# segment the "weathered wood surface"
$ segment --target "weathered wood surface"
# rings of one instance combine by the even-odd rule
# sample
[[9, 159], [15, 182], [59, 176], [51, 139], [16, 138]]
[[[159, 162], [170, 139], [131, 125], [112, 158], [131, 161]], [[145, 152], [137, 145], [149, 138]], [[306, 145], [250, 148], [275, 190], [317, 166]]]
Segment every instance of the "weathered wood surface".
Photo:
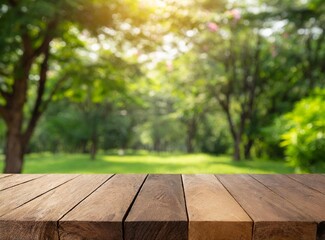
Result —
[[131, 239], [164, 239], [249, 240], [325, 240], [325, 175], [168, 175], [139, 175], [135, 174], [115, 175], [66, 175], [62, 174], [32, 175], [0, 175], [0, 240], [15, 239], [23, 240], [40, 239], [108, 239], [126, 240]]
[[8, 177], [14, 175], [12, 174], [2, 174], [1, 173], [0, 178], [3, 178]]
[[60, 239], [76, 239], [80, 238], [93, 239], [123, 239], [123, 226], [122, 222], [125, 215], [136, 195], [146, 176], [147, 175], [118, 175], [104, 184], [90, 196], [69, 212], [59, 221], [59, 229]]
[[[15, 186], [15, 187], [0, 191], [0, 217], [8, 213], [30, 201], [37, 198], [43, 194], [50, 191], [59, 186], [76, 177], [78, 175], [48, 175], [41, 178]], [[0, 182], [4, 181], [1, 178]]]
[[49, 239], [58, 239], [57, 225], [57, 221], [75, 206], [81, 202], [97, 188], [109, 178], [105, 175], [81, 175], [52, 190], [25, 204], [13, 210], [4, 216], [0, 217], [0, 230], [1, 234], [4, 239], [10, 239], [13, 235], [18, 239], [38, 240]]
[[8, 175], [4, 177], [6, 178], [0, 180], [0, 191], [3, 190], [13, 187], [26, 182], [31, 181], [35, 179], [39, 178], [46, 175], [36, 174], [25, 174], [23, 175], [16, 174], [12, 175]]
[[159, 239], [163, 240], [167, 239], [174, 240], [180, 240], [187, 239], [187, 217], [186, 213], [185, 202], [182, 185], [182, 180], [180, 175], [150, 175], [144, 184], [124, 223], [125, 227], [125, 240], [144, 240]]
[[248, 175], [218, 175], [219, 179], [237, 201], [241, 205], [254, 221], [254, 227], [253, 240], [277, 239], [296, 240], [316, 240], [316, 224], [314, 219], [302, 212], [289, 202], [257, 181], [252, 177]]
[[297, 174], [294, 174], [290, 175], [286, 175], [289, 177], [307, 186], [324, 194], [325, 194], [325, 174], [324, 177], [320, 177], [319, 175], [313, 174], [305, 174], [301, 175]]
[[323, 222], [325, 218], [325, 195], [298, 182], [286, 176], [282, 175], [253, 175], [253, 177], [264, 185], [272, 191], [288, 201], [303, 213], [312, 217], [318, 224], [318, 236], [322, 235], [325, 233], [322, 221]]
[[245, 212], [214, 175], [183, 175], [184, 187], [189, 220], [189, 238], [200, 240], [203, 236], [207, 239], [213, 239], [217, 240], [228, 239], [235, 239], [250, 240], [252, 237], [252, 231], [253, 223], [249, 216]]

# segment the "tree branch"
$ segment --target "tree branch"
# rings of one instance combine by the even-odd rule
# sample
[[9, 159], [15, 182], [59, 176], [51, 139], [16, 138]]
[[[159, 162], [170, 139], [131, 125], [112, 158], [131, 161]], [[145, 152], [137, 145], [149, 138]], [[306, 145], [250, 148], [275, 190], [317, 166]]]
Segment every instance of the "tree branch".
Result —
[[30, 58], [33, 54], [33, 50], [32, 41], [29, 35], [28, 34], [26, 29], [23, 30], [25, 31], [22, 35], [22, 42], [25, 56], [27, 57], [25, 58]]
[[49, 44], [53, 40], [54, 36], [53, 32], [54, 32], [57, 25], [57, 19], [55, 18], [49, 22], [47, 26], [45, 35], [42, 42], [39, 47], [35, 49], [33, 53], [33, 57], [37, 57], [41, 55], [41, 54], [46, 52]]
[[27, 144], [35, 128], [37, 122], [39, 118], [43, 112], [41, 108], [41, 107], [43, 100], [43, 96], [45, 91], [45, 87], [47, 79], [48, 63], [50, 53], [49, 50], [49, 44], [48, 44], [45, 50], [44, 54], [44, 58], [41, 64], [39, 76], [40, 76], [39, 83], [37, 91], [37, 95], [30, 120], [27, 126], [26, 130], [23, 135], [23, 141], [26, 145]]
[[47, 108], [49, 103], [52, 101], [53, 97], [55, 94], [59, 89], [62, 83], [67, 79], [67, 75], [65, 75], [59, 79], [50, 93], [48, 98], [47, 99], [43, 101], [42, 111], [45, 111]]

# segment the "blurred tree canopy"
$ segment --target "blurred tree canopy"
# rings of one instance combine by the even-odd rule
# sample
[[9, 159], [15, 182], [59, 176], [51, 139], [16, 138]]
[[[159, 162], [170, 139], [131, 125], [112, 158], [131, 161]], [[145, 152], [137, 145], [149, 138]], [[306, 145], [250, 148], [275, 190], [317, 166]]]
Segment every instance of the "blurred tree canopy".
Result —
[[[121, 22], [130, 26], [135, 22], [139, 25], [146, 18], [146, 12], [137, 2], [131, 1], [83, 1], [79, 0], [67, 1], [63, 0], [57, 1], [28, 0], [24, 1], [8, 0], [1, 4], [0, 41], [1, 48], [0, 52], [1, 56], [0, 68], [1, 78], [1, 88], [2, 104], [0, 108], [0, 115], [4, 120], [7, 128], [5, 152], [6, 156], [6, 163], [5, 172], [21, 172], [24, 153], [40, 117], [62, 84], [66, 85], [67, 81], [83, 69], [81, 56], [88, 54], [83, 50], [87, 44], [79, 38], [81, 34], [97, 37], [104, 36], [105, 31], [118, 33], [123, 39], [123, 44], [129, 43], [126, 39], [132, 41], [136, 40], [128, 30], [121, 28]], [[120, 45], [118, 38], [116, 38], [114, 51], [118, 53]], [[31, 87], [36, 92], [33, 97], [30, 93]], [[92, 73], [100, 74], [97, 70], [92, 69]], [[28, 105], [32, 106], [29, 111], [25, 112]], [[96, 78], [105, 78], [105, 73]], [[75, 56], [81, 60], [75, 62]], [[64, 60], [69, 61], [66, 66]]]
[[[205, 0], [193, 1], [157, 0], [153, 1], [139, 0], [58, 0], [8, 0], [0, 3], [0, 116], [4, 121], [0, 123], [0, 144], [4, 147], [5, 161], [5, 172], [21, 172], [25, 153], [36, 151], [60, 151], [89, 153], [93, 160], [99, 150], [120, 149], [145, 149], [153, 151], [167, 151], [206, 152], [217, 154], [233, 154], [234, 160], [258, 158], [285, 158], [304, 171], [314, 171], [319, 161], [324, 161], [322, 140], [324, 116], [321, 107], [324, 101], [323, 90], [325, 86], [325, 43], [324, 39], [325, 13], [325, 2], [320, 0], [220, 1]], [[303, 123], [296, 119], [303, 115]]]

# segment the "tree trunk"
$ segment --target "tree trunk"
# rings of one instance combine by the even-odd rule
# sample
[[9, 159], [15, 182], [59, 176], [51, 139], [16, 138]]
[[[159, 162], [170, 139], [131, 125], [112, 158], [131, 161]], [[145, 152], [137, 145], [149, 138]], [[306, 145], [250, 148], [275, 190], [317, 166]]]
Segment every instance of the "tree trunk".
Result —
[[246, 160], [251, 158], [251, 149], [254, 143], [254, 140], [252, 139], [248, 139], [248, 141], [245, 145], [244, 150], [244, 156]]
[[157, 139], [154, 139], [153, 148], [154, 151], [156, 152], [160, 152], [161, 150], [161, 142], [159, 138], [155, 138]]
[[90, 152], [91, 156], [91, 160], [95, 160], [96, 158], [97, 151], [97, 147], [95, 143], [92, 143], [91, 149]]
[[97, 149], [98, 149], [97, 138], [95, 137], [94, 136], [91, 142], [91, 147], [90, 152], [91, 156], [91, 160], [95, 160], [96, 159]]
[[231, 116], [228, 105], [227, 107], [224, 107], [224, 109], [226, 113], [228, 123], [232, 138], [233, 138], [234, 145], [232, 146], [234, 147], [233, 158], [234, 161], [240, 161], [241, 159], [240, 148], [242, 136], [242, 132], [239, 128], [237, 132]]
[[193, 144], [193, 140], [189, 135], [186, 140], [186, 147], [187, 153], [193, 153], [194, 151]]
[[240, 148], [241, 142], [241, 138], [240, 136], [236, 136], [234, 139], [234, 151], [233, 155], [234, 161], [240, 161], [241, 159]]
[[23, 146], [23, 143], [20, 128], [21, 130], [21, 122], [18, 120], [19, 121], [15, 121], [11, 122], [11, 124], [7, 126], [6, 142], [5, 151], [5, 164], [4, 173], [21, 173], [22, 169], [24, 154], [24, 150], [26, 146]]
[[[0, 116], [5, 120], [7, 129], [5, 152], [5, 164], [4, 173], [21, 173], [25, 151], [39, 119], [45, 108], [41, 109], [47, 76], [50, 43], [53, 38], [54, 29], [57, 23], [57, 19], [55, 18], [49, 22], [42, 42], [38, 48], [34, 49], [33, 39], [31, 39], [26, 26], [22, 26], [22, 34], [21, 36], [23, 53], [13, 69], [13, 79], [12, 90], [1, 92], [2, 97], [5, 99], [6, 105], [0, 105]], [[37, 92], [37, 96], [30, 120], [24, 133], [23, 129], [24, 111], [24, 106], [27, 100], [28, 84], [31, 67], [37, 58], [43, 54], [44, 58], [40, 67], [39, 84]], [[12, 1], [11, 6], [16, 6], [16, 1]], [[52, 99], [49, 97], [48, 101]]]

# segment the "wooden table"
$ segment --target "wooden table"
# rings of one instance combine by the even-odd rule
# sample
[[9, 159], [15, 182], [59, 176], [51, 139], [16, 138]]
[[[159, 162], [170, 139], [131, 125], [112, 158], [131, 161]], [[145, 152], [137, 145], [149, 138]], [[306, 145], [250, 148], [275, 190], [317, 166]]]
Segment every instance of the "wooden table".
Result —
[[243, 240], [249, 239], [262, 240], [325, 240], [325, 175], [134, 175], [98, 175], [66, 175], [62, 174], [50, 175], [10, 175], [2, 174], [0, 178], [0, 239], [32, 239], [100, 239], [151, 240], [155, 239], [170, 240], [194, 239]]

